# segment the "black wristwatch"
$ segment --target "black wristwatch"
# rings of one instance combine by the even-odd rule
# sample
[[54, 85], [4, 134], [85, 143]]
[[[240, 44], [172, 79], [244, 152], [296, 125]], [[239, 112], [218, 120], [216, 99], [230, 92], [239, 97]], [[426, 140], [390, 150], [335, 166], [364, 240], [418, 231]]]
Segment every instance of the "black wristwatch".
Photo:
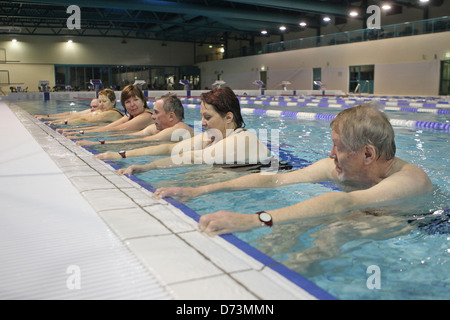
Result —
[[263, 227], [264, 225], [267, 226], [271, 227], [273, 226], [273, 222], [272, 217], [270, 214], [265, 211], [261, 211], [256, 213], [258, 215], [259, 219], [262, 223]]

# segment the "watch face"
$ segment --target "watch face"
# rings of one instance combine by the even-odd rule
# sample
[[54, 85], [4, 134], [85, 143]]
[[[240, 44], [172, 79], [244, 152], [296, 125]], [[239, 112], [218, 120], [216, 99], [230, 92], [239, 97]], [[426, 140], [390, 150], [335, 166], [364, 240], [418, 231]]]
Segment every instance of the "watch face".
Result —
[[270, 222], [272, 219], [271, 215], [265, 212], [264, 212], [260, 214], [259, 213], [259, 217], [262, 222]]

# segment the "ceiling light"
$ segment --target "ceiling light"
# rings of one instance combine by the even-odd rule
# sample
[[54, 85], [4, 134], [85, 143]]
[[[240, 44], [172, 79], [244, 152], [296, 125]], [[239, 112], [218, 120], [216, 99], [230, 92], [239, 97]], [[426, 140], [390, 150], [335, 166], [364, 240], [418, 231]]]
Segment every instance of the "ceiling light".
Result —
[[326, 22], [330, 22], [331, 20], [331, 18], [327, 16], [323, 18], [323, 21]]
[[267, 30], [263, 30], [262, 29], [261, 34], [265, 35], [269, 33], [268, 32]]
[[66, 41], [69, 43], [70, 43], [74, 42], [71, 40]]
[[288, 29], [284, 26], [280, 26], [282, 27], [278, 28], [282, 31], [286, 31]]
[[428, 0], [420, 0], [420, 3], [427, 3], [430, 1]]
[[391, 5], [389, 4], [384, 4], [382, 7], [383, 10], [388, 10], [392, 9]]
[[12, 42], [17, 42], [17, 39], [12, 39]]
[[300, 22], [299, 26], [300, 25], [302, 27], [306, 27], [307, 25], [307, 23], [305, 22]]
[[348, 14], [352, 17], [354, 17], [358, 16], [358, 12], [353, 10], [354, 11], [352, 11]]

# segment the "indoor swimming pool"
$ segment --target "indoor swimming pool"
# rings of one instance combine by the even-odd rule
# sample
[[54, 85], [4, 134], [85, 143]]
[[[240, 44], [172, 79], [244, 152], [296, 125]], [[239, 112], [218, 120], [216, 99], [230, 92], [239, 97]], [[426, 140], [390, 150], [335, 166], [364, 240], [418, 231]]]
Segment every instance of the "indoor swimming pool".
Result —
[[[450, 207], [450, 161], [449, 157], [450, 123], [449, 104], [445, 101], [396, 98], [387, 100], [378, 99], [394, 125], [397, 147], [397, 156], [422, 168], [430, 177], [435, 188], [431, 194], [404, 202], [395, 207], [379, 208], [378, 214], [367, 214], [356, 212], [299, 222], [270, 229], [264, 228], [234, 234], [238, 239], [247, 243], [269, 257], [308, 279], [327, 292], [340, 299], [450, 299], [448, 271], [450, 259], [450, 225], [448, 211], [442, 212]], [[275, 97], [240, 97], [247, 129], [258, 131], [269, 130], [268, 138], [275, 153], [298, 169], [328, 156], [332, 146], [329, 122], [342, 108], [351, 106], [359, 102], [355, 100], [328, 100], [298, 97], [294, 102]], [[194, 217], [223, 209], [250, 214], [262, 210], [269, 210], [294, 204], [307, 199], [337, 189], [332, 183], [287, 186], [282, 188], [219, 193], [201, 196], [185, 203]], [[150, 188], [174, 186], [192, 186], [227, 180], [246, 174], [204, 165], [194, 167], [148, 172], [135, 175], [137, 179]], [[19, 106], [32, 114], [42, 114], [85, 109], [89, 103], [80, 99], [75, 101], [17, 102]], [[193, 126], [200, 120], [198, 101], [190, 99], [185, 101], [186, 123]], [[159, 157], [126, 158], [112, 163], [115, 167], [122, 167], [149, 162]], [[89, 149], [94, 153], [142, 147], [140, 144], [111, 146], [99, 144]], [[380, 286], [376, 288], [370, 286], [373, 267], [381, 273]], [[104, 139], [118, 139], [106, 135]]]

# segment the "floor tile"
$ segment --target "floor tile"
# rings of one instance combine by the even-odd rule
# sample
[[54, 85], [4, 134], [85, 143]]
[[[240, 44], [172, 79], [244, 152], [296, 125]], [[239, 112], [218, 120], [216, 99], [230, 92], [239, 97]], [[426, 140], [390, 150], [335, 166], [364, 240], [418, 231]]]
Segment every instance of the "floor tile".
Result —
[[139, 208], [133, 208], [131, 209], [115, 210], [107, 211], [103, 211], [99, 214], [103, 219], [122, 241], [127, 239], [160, 235], [169, 234], [171, 232], [146, 212]]
[[164, 236], [150, 237], [125, 241], [129, 247], [141, 260], [144, 264], [156, 273], [160, 275], [161, 279], [166, 283], [170, 285], [176, 283], [197, 279], [203, 279], [222, 274], [222, 271], [215, 266], [207, 259], [175, 235], [164, 235]]

